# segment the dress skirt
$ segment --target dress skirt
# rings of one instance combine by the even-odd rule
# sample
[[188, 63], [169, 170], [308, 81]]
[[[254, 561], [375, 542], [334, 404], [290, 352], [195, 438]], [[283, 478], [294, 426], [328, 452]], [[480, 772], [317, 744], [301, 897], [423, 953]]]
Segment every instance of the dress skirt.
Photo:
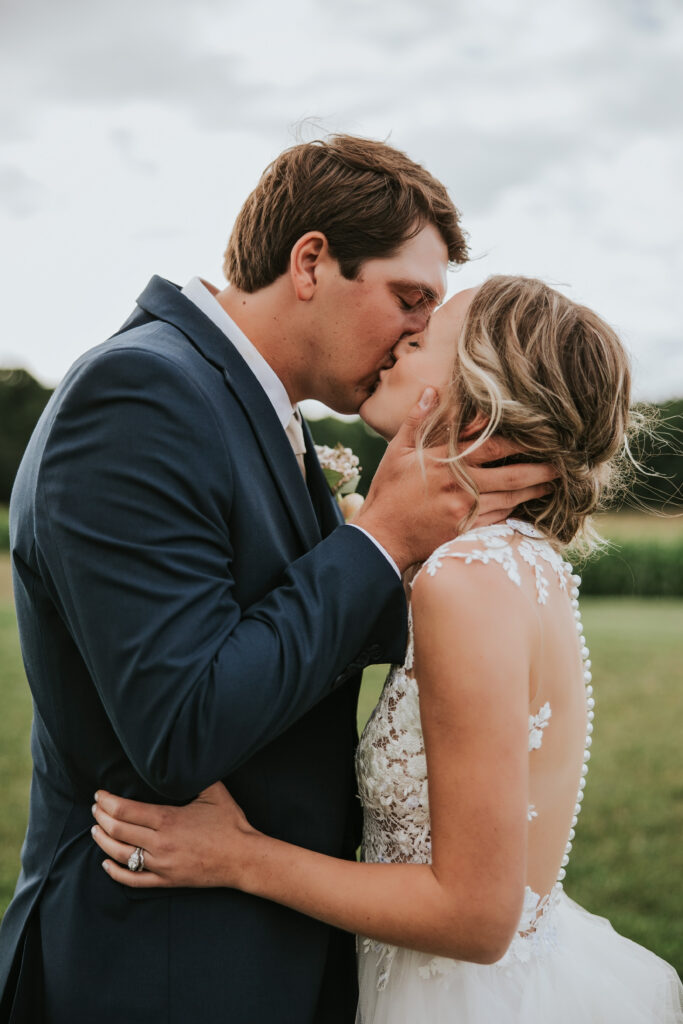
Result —
[[651, 952], [617, 933], [606, 919], [590, 914], [562, 893], [544, 917], [537, 934], [527, 937], [517, 936], [505, 956], [495, 964], [483, 965], [448, 959], [359, 939], [359, 975], [360, 999], [356, 1024], [523, 1024], [681, 1024], [683, 1020], [683, 987], [674, 969]]

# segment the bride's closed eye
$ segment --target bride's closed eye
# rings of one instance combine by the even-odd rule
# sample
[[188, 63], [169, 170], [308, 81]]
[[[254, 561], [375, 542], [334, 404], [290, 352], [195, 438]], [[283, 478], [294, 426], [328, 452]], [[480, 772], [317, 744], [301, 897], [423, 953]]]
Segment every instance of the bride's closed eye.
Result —
[[406, 354], [410, 351], [415, 351], [422, 348], [423, 336], [421, 332], [420, 334], [405, 335], [400, 341], [394, 351], [395, 358], [399, 358], [402, 354]]

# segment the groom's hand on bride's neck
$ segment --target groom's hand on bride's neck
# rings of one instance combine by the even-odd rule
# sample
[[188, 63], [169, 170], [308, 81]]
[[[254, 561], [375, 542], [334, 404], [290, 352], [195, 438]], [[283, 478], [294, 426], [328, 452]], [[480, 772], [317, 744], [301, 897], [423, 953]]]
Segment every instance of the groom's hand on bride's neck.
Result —
[[[435, 548], [456, 536], [475, 502], [471, 493], [457, 482], [449, 465], [442, 461], [448, 454], [446, 445], [424, 449], [421, 460], [416, 449], [416, 435], [421, 424], [433, 409], [437, 396], [433, 388], [427, 388], [389, 445], [373, 479], [366, 501], [354, 520], [354, 524], [372, 535], [392, 557], [402, 572], [416, 562], [424, 561]], [[552, 490], [551, 481], [559, 475], [553, 466], [545, 463], [516, 463], [519, 454], [511, 443], [493, 436], [465, 458], [467, 468], [479, 491], [480, 497], [478, 514], [471, 526], [487, 525], [504, 520], [518, 506], [542, 497]]]

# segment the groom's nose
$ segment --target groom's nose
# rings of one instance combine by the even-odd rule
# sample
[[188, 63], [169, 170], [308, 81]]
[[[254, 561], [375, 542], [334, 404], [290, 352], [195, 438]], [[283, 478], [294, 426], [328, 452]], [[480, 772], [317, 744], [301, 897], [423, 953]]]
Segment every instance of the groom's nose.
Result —
[[394, 347], [391, 354], [392, 361], [392, 365], [404, 354], [407, 349], [409, 339], [413, 337], [416, 332], [410, 332], [402, 336]]
[[436, 303], [427, 299], [411, 310], [406, 318], [404, 336], [414, 334], [420, 333], [425, 330], [434, 311]]

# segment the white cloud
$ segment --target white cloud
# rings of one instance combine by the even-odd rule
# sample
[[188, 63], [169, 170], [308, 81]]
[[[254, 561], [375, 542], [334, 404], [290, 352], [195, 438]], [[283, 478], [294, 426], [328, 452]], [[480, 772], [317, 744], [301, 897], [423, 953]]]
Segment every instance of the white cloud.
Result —
[[457, 276], [464, 283], [495, 271], [522, 272], [561, 282], [621, 327], [639, 360], [637, 379], [642, 392], [656, 396], [683, 391], [682, 363], [672, 353], [681, 348], [681, 118], [683, 10], [678, 0], [576, 0], [572, 6], [553, 0], [481, 0], [475, 5], [459, 0], [303, 0], [287, 6], [271, 0], [196, 0], [192, 5], [173, 0], [121, 0], [115, 5], [99, 0], [4, 0], [0, 38], [0, 229], [3, 239], [4, 325], [0, 362], [16, 361], [54, 381], [80, 351], [114, 330], [153, 271], [181, 280], [197, 272], [219, 282], [221, 255], [234, 214], [267, 162], [294, 139], [292, 126], [310, 114], [327, 128], [385, 137], [424, 162], [447, 183], [471, 234], [473, 253], [484, 256]]

